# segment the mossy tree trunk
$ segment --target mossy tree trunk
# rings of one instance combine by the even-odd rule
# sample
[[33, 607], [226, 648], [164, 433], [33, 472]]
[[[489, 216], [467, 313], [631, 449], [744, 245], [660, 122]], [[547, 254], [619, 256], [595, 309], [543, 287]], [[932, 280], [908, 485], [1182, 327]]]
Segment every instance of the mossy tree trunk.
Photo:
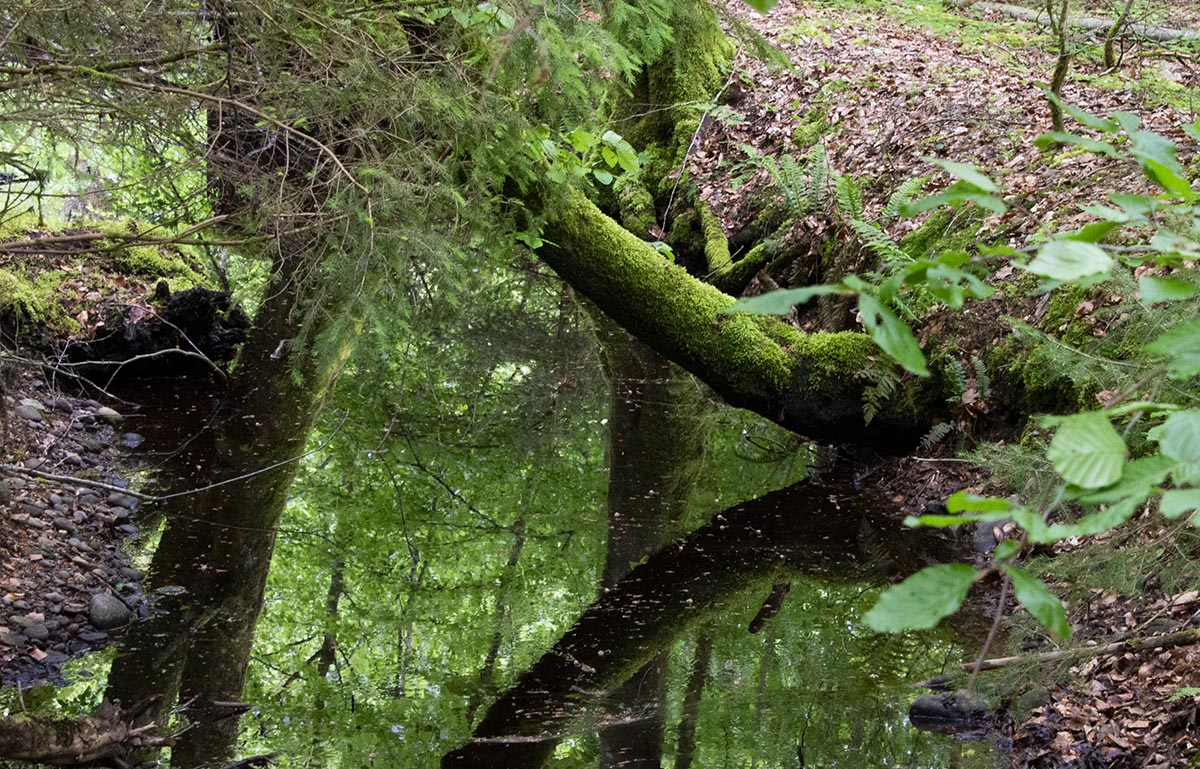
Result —
[[806, 334], [775, 318], [723, 312], [737, 301], [665, 259], [654, 248], [617, 225], [579, 191], [568, 191], [545, 227], [546, 242], [538, 255], [567, 281], [642, 342], [706, 382], [731, 405], [749, 409], [807, 437], [830, 442], [868, 442], [883, 446], [896, 446], [918, 438], [932, 412], [931, 387], [919, 392], [915, 383], [893, 402], [893, 408], [864, 424], [861, 400], [866, 383], [857, 376], [878, 352], [867, 335], [847, 332]]

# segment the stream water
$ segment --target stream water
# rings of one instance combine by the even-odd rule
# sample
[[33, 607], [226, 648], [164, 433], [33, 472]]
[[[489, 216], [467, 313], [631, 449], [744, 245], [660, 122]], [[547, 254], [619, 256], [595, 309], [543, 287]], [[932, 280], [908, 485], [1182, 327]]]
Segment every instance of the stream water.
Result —
[[[139, 758], [185, 769], [269, 754], [284, 767], [894, 767], [996, 767], [989, 745], [920, 732], [907, 723], [907, 705], [924, 691], [914, 684], [944, 672], [964, 658], [952, 625], [924, 634], [888, 636], [871, 633], [859, 621], [882, 585], [929, 563], [960, 557], [953, 539], [899, 525], [884, 499], [834, 470], [802, 482], [809, 454], [744, 415], [713, 407], [702, 392], [638, 349], [610, 345], [604, 364], [613, 385], [594, 416], [542, 447], [506, 454], [475, 451], [471, 474], [444, 463], [412, 442], [391, 464], [439, 477], [423, 492], [410, 491], [369, 452], [341, 413], [330, 412], [318, 451], [305, 458], [280, 521], [225, 517], [219, 495], [201, 510], [190, 497], [144, 507], [141, 526], [154, 533], [137, 544], [158, 609], [153, 618], [124, 630], [114, 650], [81, 659], [66, 670], [76, 683], [49, 696], [45, 713], [88, 713], [103, 697], [127, 704], [158, 696], [148, 714], [175, 734], [175, 748]], [[202, 397], [203, 388], [157, 385], [125, 397], [142, 402], [143, 457], [155, 470], [159, 490], [186, 489], [219, 446], [205, 431], [219, 420], [219, 399]], [[520, 457], [509, 466], [483, 467], [499, 456]], [[230, 484], [228, 495], [252, 494], [253, 486]], [[482, 501], [501, 493], [511, 494], [502, 505]]]

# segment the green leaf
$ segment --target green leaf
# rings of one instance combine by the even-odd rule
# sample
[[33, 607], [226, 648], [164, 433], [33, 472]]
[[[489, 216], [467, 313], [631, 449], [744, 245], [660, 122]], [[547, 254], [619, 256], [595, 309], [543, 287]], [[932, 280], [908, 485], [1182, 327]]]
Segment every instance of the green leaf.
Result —
[[1166, 701], [1172, 701], [1200, 695], [1200, 687], [1182, 687], [1174, 692]]
[[1106, 416], [1096, 412], [1066, 416], [1047, 449], [1047, 457], [1062, 477], [1070, 483], [1085, 489], [1097, 489], [1116, 482], [1121, 476], [1126, 454], [1125, 443], [1113, 427]]
[[860, 293], [858, 305], [862, 320], [873, 341], [885, 352], [910, 372], [922, 376], [929, 376], [923, 354], [917, 341], [908, 326], [902, 322], [886, 307], [870, 294]]
[[907, 516], [903, 523], [909, 527], [947, 528], [953, 526], [983, 522], [1003, 521], [1008, 519], [1008, 513], [991, 512], [972, 515], [944, 515], [930, 514], [919, 516]]
[[1159, 229], [1151, 239], [1148, 246], [1160, 253], [1177, 254], [1194, 259], [1200, 257], [1200, 245], [1191, 239], [1177, 234], [1165, 229]]
[[926, 629], [934, 627], [940, 620], [959, 609], [977, 576], [973, 567], [963, 564], [944, 564], [925, 568], [884, 592], [877, 603], [863, 618], [868, 627], [878, 632], [898, 632], [910, 629]]
[[1043, 582], [1010, 565], [1005, 565], [1004, 570], [1011, 580], [1015, 596], [1025, 607], [1047, 630], [1056, 641], [1070, 637], [1071, 629], [1060, 599], [1051, 592]]
[[974, 191], [971, 186], [957, 183], [943, 192], [902, 206], [901, 211], [902, 215], [909, 216], [946, 205], [952, 205], [960, 203], [971, 202], [987, 210], [1002, 214], [1007, 210], [1007, 206], [1001, 199], [994, 196]]
[[1168, 276], [1164, 277], [1144, 276], [1137, 282], [1144, 301], [1148, 304], [1154, 304], [1160, 302], [1167, 302], [1180, 301], [1192, 298], [1197, 292], [1194, 286], [1181, 278]]
[[764, 15], [776, 5], [779, 0], [743, 0], [746, 4], [755, 10]]
[[1148, 177], [1166, 190], [1189, 199], [1194, 198], [1194, 193], [1186, 177], [1186, 173], [1176, 158], [1176, 147], [1173, 141], [1151, 131], [1138, 130], [1131, 134], [1132, 142], [1130, 149], [1131, 154], [1140, 162]]
[[1112, 221], [1100, 221], [1091, 223], [1071, 233], [1061, 236], [1062, 239], [1082, 242], [1097, 243], [1114, 230], [1119, 228], [1122, 224]]
[[1013, 507], [1012, 503], [1007, 499], [996, 497], [983, 497], [965, 492], [959, 491], [949, 497], [946, 501], [947, 511], [956, 512], [1006, 513]]
[[566, 139], [577, 152], [583, 153], [595, 145], [598, 139], [592, 134], [581, 129], [576, 129], [566, 135]]
[[1018, 540], [1007, 539], [1000, 542], [995, 549], [993, 556], [994, 560], [999, 561], [1007, 560], [1015, 556], [1019, 553], [1021, 546]]
[[599, 183], [606, 186], [611, 184], [614, 178], [611, 173], [597, 169], [592, 169], [592, 174]]
[[1043, 150], [1055, 144], [1071, 144], [1080, 146], [1094, 153], [1103, 154], [1115, 158], [1120, 157], [1117, 149], [1111, 144], [1084, 137], [1058, 132], [1049, 132], [1041, 135], [1035, 139], [1035, 146]]
[[1114, 119], [1126, 133], [1131, 136], [1141, 127], [1141, 118], [1134, 114], [1124, 111], [1117, 110], [1112, 113]]
[[1200, 373], [1200, 320], [1193, 320], [1170, 329], [1144, 348], [1147, 352], [1165, 356], [1171, 359], [1168, 365], [1168, 377], [1175, 379], [1187, 379]]
[[846, 286], [840, 284], [811, 286], [773, 291], [754, 297], [743, 299], [719, 312], [739, 312], [766, 315], [784, 315], [796, 305], [805, 303], [813, 297], [847, 292]]
[[1188, 489], [1169, 490], [1164, 493], [1161, 501], [1160, 510], [1165, 517], [1173, 519], [1200, 509], [1200, 489], [1190, 488]]
[[1162, 424], [1150, 430], [1147, 437], [1158, 442], [1162, 453], [1180, 463], [1200, 463], [1200, 411], [1190, 410], [1172, 413]]
[[1154, 454], [1123, 464], [1120, 480], [1115, 483], [1093, 491], [1085, 490], [1069, 487], [1067, 492], [1077, 495], [1080, 501], [1089, 504], [1113, 503], [1129, 497], [1139, 497], [1143, 499], [1149, 496], [1152, 491], [1165, 480], [1178, 463], [1170, 458], [1159, 454]]
[[948, 173], [965, 182], [985, 192], [1000, 192], [1000, 187], [988, 177], [978, 170], [974, 165], [926, 156], [922, 159], [940, 167]]
[[1113, 263], [1112, 257], [1100, 247], [1093, 244], [1079, 241], [1058, 239], [1051, 241], [1042, 247], [1033, 261], [1023, 268], [1037, 275], [1057, 280], [1066, 281], [1077, 280], [1095, 275], [1106, 274], [1111, 270]]
[[1085, 126], [1108, 133], [1115, 132], [1118, 126], [1114, 121], [1101, 118], [1085, 111], [1080, 108], [1062, 101], [1060, 97], [1047, 87], [1042, 85], [1042, 90], [1047, 99], [1059, 107], [1071, 117]]

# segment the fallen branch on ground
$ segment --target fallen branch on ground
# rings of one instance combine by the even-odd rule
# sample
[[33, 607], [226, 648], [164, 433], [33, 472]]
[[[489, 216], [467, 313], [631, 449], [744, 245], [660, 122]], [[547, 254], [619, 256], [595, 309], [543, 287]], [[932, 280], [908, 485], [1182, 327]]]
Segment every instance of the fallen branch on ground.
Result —
[[[1200, 30], [1185, 28], [1174, 28], [1160, 25], [1141, 23], [1125, 23], [1116, 37], [1138, 37], [1161, 42], [1168, 42], [1184, 40], [1200, 40]], [[991, 2], [976, 2], [972, 0], [947, 0], [947, 5], [957, 8], [972, 8], [987, 11], [996, 11], [1022, 20], [1031, 21], [1048, 26], [1050, 22], [1049, 16], [1046, 11], [1012, 4]], [[1107, 33], [1113, 27], [1114, 19], [1091, 16], [1069, 16], [1067, 25], [1084, 28], [1090, 31]]]

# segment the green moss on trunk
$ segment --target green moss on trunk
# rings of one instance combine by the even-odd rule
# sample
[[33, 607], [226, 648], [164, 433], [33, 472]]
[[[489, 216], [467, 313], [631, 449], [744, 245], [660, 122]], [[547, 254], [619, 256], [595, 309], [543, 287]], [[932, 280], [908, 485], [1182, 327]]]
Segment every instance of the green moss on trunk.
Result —
[[723, 312], [737, 301], [661, 258], [656, 251], [609, 219], [579, 191], [568, 190], [562, 205], [553, 213], [545, 231], [547, 243], [538, 254], [565, 279], [639, 339], [704, 380], [733, 405], [748, 408], [808, 437], [843, 442], [862, 440], [895, 445], [918, 433], [926, 418], [921, 413], [898, 411], [864, 426], [860, 399], [864, 385], [856, 376], [875, 349], [863, 334], [849, 333], [807, 335], [774, 318]]

